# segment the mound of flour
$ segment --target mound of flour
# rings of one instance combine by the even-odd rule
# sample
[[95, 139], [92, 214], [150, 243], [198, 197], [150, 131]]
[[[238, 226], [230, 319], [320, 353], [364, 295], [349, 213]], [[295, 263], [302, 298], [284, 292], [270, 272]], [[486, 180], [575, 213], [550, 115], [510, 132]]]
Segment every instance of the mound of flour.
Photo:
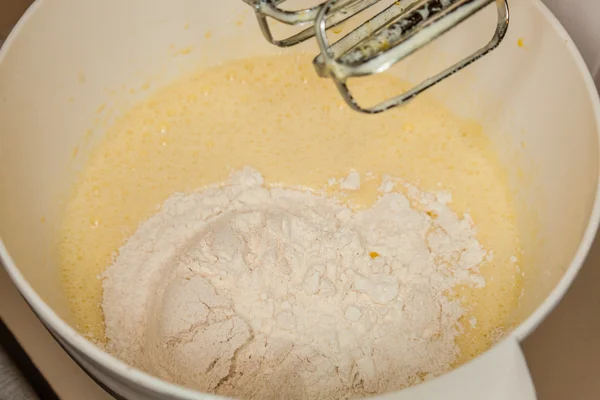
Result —
[[382, 196], [372, 208], [357, 212], [328, 198], [304, 191], [264, 187], [261, 175], [248, 167], [234, 174], [226, 184], [194, 193], [172, 195], [157, 213], [141, 224], [103, 275], [103, 303], [109, 351], [126, 362], [169, 381], [208, 392], [250, 399], [299, 399], [344, 398], [381, 393], [399, 389], [447, 371], [459, 353], [454, 341], [460, 330], [458, 319], [464, 314], [460, 303], [444, 296], [457, 284], [485, 285], [476, 270], [487, 254], [475, 237], [475, 230], [468, 214], [461, 219], [448, 209], [449, 193], [423, 193], [410, 186], [407, 195], [391, 192], [393, 185], [387, 182], [381, 186]]

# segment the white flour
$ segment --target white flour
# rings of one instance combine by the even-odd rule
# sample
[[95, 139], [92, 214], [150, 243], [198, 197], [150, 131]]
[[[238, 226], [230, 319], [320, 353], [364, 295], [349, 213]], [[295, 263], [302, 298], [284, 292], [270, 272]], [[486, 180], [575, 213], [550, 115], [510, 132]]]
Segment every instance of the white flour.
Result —
[[445, 206], [451, 199], [448, 193], [428, 194], [407, 185], [408, 196], [391, 192], [395, 184], [389, 178], [381, 185], [382, 198], [371, 208], [358, 213], [327, 198], [307, 192], [264, 187], [261, 174], [247, 168], [233, 175], [224, 186], [189, 194], [173, 194], [159, 212], [140, 225], [103, 276], [103, 303], [109, 351], [127, 362], [167, 380], [204, 391], [250, 399], [294, 399], [345, 398], [393, 391], [447, 371], [459, 355], [454, 340], [460, 331], [458, 320], [464, 313], [461, 304], [444, 296], [457, 284], [484, 285], [483, 279], [477, 275], [478, 267], [488, 254], [475, 238], [475, 230], [468, 214], [460, 219]]

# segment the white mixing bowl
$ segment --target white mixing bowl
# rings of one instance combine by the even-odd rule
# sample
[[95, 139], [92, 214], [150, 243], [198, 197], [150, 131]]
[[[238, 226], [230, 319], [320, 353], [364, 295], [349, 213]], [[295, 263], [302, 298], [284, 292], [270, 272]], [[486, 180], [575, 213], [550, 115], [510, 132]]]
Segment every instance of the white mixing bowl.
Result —
[[[67, 193], [76, 176], [71, 152], [85, 140], [97, 141], [105, 121], [96, 113], [100, 105], [121, 110], [149, 93], [114, 95], [125, 84], [138, 87], [151, 78], [156, 88], [191, 69], [231, 59], [279, 51], [264, 42], [249, 7], [240, 0], [207, 1], [191, 0], [39, 0], [28, 10], [0, 52], [0, 251], [3, 264], [28, 303], [64, 348], [98, 381], [118, 395], [131, 399], [206, 399], [214, 397], [173, 385], [131, 368], [96, 347], [75, 330], [59, 281], [56, 250], [57, 232], [61, 219], [61, 196]], [[490, 351], [454, 371], [419, 386], [383, 397], [403, 399], [518, 399], [530, 399], [536, 396], [518, 343], [536, 327], [560, 299], [576, 275], [588, 251], [598, 225], [600, 205], [598, 197], [600, 108], [595, 88], [581, 58], [565, 31], [538, 0], [511, 1], [511, 24], [506, 39], [496, 51], [431, 91], [446, 103], [456, 114], [480, 121], [507, 166], [522, 223], [522, 240], [525, 250], [525, 287], [520, 309], [515, 311], [519, 326]], [[406, 79], [416, 80], [419, 74], [432, 72], [488, 40], [494, 27], [494, 10], [490, 8], [406, 62], [396, 72]]]

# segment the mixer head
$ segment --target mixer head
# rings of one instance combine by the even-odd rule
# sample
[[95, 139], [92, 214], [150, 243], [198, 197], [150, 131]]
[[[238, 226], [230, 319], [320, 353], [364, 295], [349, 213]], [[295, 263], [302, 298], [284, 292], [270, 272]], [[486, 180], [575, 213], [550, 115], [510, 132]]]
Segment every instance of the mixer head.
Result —
[[[315, 36], [321, 52], [313, 62], [319, 76], [332, 78], [347, 104], [356, 111], [371, 114], [379, 113], [406, 103], [419, 94], [472, 63], [497, 47], [507, 32], [509, 21], [508, 0], [397, 0], [334, 43], [329, 42], [327, 31], [360, 14], [384, 0], [329, 0], [309, 8], [298, 10], [286, 10], [280, 6], [287, 0], [243, 0], [254, 7], [261, 30], [268, 41], [280, 47], [291, 47]], [[347, 84], [348, 79], [376, 74], [385, 71], [492, 3], [496, 3], [498, 21], [494, 34], [488, 44], [446, 69], [432, 76], [397, 96], [385, 100], [372, 107], [361, 107], [352, 95]], [[290, 25], [308, 26], [303, 30], [282, 39], [275, 39], [268, 18]]]

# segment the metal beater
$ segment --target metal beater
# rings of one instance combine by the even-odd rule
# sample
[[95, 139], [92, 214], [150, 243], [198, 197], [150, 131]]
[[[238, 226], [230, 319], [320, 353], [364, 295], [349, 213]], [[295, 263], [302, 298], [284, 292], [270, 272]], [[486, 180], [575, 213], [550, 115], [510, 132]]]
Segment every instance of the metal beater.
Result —
[[[288, 0], [243, 0], [254, 8], [260, 28], [268, 41], [280, 47], [290, 47], [316, 36], [321, 52], [313, 61], [317, 73], [322, 77], [331, 77], [347, 104], [356, 111], [371, 114], [379, 113], [404, 104], [416, 96], [490, 52], [500, 44], [507, 32], [509, 21], [508, 0], [398, 0], [331, 45], [326, 32], [384, 0], [328, 0], [310, 8], [292, 11], [281, 8], [281, 4]], [[395, 97], [385, 100], [370, 108], [361, 108], [352, 95], [347, 84], [349, 78], [371, 75], [385, 71], [487, 6], [492, 2], [496, 3], [498, 19], [494, 35], [488, 44], [462, 60]], [[282, 39], [274, 39], [268, 18], [290, 25], [307, 26], [304, 30]]]

